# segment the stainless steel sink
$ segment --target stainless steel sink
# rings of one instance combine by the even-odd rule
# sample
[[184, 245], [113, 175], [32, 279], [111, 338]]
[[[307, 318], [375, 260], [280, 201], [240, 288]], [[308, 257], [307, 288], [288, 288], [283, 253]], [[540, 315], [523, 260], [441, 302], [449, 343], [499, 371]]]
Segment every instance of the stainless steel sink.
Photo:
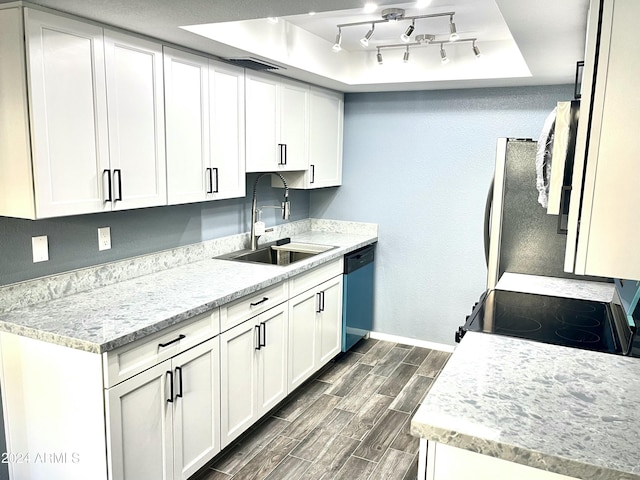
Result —
[[248, 249], [223, 255], [215, 258], [221, 259], [245, 262], [250, 262], [285, 266], [303, 260], [338, 247], [325, 245], [297, 242], [292, 242], [281, 245], [268, 245], [254, 251]]

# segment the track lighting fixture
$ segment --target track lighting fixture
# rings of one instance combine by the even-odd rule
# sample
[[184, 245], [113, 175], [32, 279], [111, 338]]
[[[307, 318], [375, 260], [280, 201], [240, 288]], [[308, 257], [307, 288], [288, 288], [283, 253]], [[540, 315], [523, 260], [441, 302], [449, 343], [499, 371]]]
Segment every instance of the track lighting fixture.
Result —
[[383, 59], [382, 54], [380, 50], [380, 48], [378, 48], [377, 53], [377, 61], [379, 65], [382, 65], [383, 63]]
[[450, 26], [449, 24], [450, 32], [450, 41], [456, 41], [460, 38], [458, 33], [457, 32], [456, 26], [453, 20], [453, 15], [451, 15], [450, 18]]
[[411, 40], [411, 36], [415, 29], [415, 19], [414, 19], [411, 24], [401, 36], [401, 40], [406, 43], [407, 43]]
[[442, 42], [440, 45], [440, 51], [441, 63], [445, 64], [448, 63], [449, 63], [449, 58], [447, 57], [446, 50], [445, 52]]
[[335, 42], [332, 48], [334, 52], [340, 52], [342, 49], [341, 45], [342, 37], [341, 28], [338, 29], [338, 33], [336, 36]]
[[375, 25], [376, 24], [372, 23], [371, 28], [360, 41], [360, 43], [363, 47], [367, 47], [369, 44], [369, 40], [373, 34], [374, 33]]
[[404, 52], [403, 59], [404, 63], [407, 63], [409, 60], [410, 53], [409, 50], [409, 46], [407, 46], [406, 49], [405, 54]]
[[477, 59], [481, 57], [481, 53], [475, 42], [475, 40], [473, 40], [473, 43], [472, 48], [474, 53]]

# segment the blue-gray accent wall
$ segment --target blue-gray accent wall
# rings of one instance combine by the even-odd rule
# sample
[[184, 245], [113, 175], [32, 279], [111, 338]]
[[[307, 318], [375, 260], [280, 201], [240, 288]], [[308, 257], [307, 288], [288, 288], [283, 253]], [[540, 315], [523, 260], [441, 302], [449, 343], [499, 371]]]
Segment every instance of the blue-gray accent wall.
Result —
[[[46, 219], [33, 221], [0, 216], [0, 286], [25, 280], [155, 252], [249, 231], [251, 202], [253, 187], [257, 174], [248, 174], [247, 179], [247, 194], [245, 198], [214, 201], [190, 204]], [[309, 218], [309, 193], [305, 191], [291, 190], [291, 220]], [[270, 187], [270, 179], [264, 177], [258, 186], [258, 205], [278, 205], [283, 197], [283, 189]], [[50, 261], [32, 263], [31, 236], [48, 235]], [[98, 251], [97, 227], [109, 226], [111, 230], [112, 250]], [[263, 218], [268, 227], [282, 222], [275, 209], [263, 209]]]
[[483, 243], [483, 218], [487, 192], [494, 170], [496, 143], [499, 137], [538, 138], [545, 119], [558, 101], [573, 99], [573, 85], [533, 87], [347, 94], [345, 100], [343, 187], [312, 191], [310, 200], [312, 217], [379, 223], [379, 240], [376, 263], [375, 331], [453, 345], [454, 333], [487, 285]]

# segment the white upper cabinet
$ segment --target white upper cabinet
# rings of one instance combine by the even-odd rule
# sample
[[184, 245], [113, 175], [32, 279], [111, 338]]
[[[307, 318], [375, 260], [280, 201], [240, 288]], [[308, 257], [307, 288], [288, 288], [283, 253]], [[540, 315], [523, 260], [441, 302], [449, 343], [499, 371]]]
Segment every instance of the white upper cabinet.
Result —
[[[31, 9], [12, 8], [0, 11], [0, 23], [9, 30], [0, 37], [0, 69], [24, 67], [0, 76], [0, 109], [11, 108], [11, 119], [0, 120], [0, 128], [13, 134], [0, 138], [0, 168], [13, 174], [1, 184], [12, 182], [12, 187], [0, 191], [0, 214], [34, 219], [166, 204], [161, 61], [159, 46], [139, 39], [104, 31], [101, 27]], [[24, 40], [18, 34], [24, 10]]]
[[24, 184], [24, 194], [32, 195], [35, 190], [35, 208], [29, 217], [38, 218], [96, 212], [111, 209], [105, 200], [110, 194], [103, 190], [103, 172], [109, 170], [109, 155], [104, 53], [102, 28], [30, 9], [25, 9], [29, 100], [33, 164], [33, 188]]
[[168, 203], [175, 204], [245, 196], [244, 145], [244, 70], [227, 66], [204, 57], [164, 47], [167, 148]]
[[246, 172], [253, 172], [306, 170], [308, 163], [308, 129], [309, 87], [303, 84], [278, 78], [271, 75], [252, 72], [246, 74]]
[[344, 108], [343, 94], [311, 86], [309, 93], [309, 145], [308, 162], [303, 172], [290, 172], [284, 175], [290, 188], [311, 189], [342, 185], [342, 157]]
[[164, 102], [161, 45], [110, 31], [105, 31], [104, 43], [105, 47], [110, 164], [112, 178], [113, 210], [165, 205], [167, 200], [164, 125]]
[[[640, 250], [628, 247], [640, 234], [640, 218], [636, 209], [640, 202], [640, 189], [636, 186], [640, 175], [640, 135], [640, 97], [637, 93], [637, 79], [640, 74], [640, 57], [634, 44], [628, 41], [636, 32], [635, 20], [640, 16], [640, 4], [635, 0], [605, 0], [603, 4], [600, 39], [597, 43], [599, 1], [592, 2], [590, 15], [579, 125], [571, 197], [565, 270], [583, 274], [640, 280]], [[584, 191], [580, 188], [584, 173]]]

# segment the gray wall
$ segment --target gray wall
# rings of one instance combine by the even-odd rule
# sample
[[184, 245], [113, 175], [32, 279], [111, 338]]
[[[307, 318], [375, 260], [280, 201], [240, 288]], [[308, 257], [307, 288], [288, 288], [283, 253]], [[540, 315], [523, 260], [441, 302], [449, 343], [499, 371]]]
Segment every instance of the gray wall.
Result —
[[483, 246], [483, 215], [488, 186], [493, 175], [497, 137], [538, 138], [546, 117], [558, 101], [572, 99], [573, 86], [568, 86], [348, 94], [345, 99], [343, 187], [311, 192], [311, 217], [373, 222], [380, 225], [376, 277], [375, 331], [443, 343], [452, 344], [454, 333], [486, 286], [486, 271]]
[[[34, 221], [14, 218], [0, 217], [0, 286], [24, 280], [122, 259], [249, 231], [250, 227], [250, 209], [253, 184], [258, 174], [249, 174], [247, 178], [247, 198], [172, 206], [48, 219]], [[309, 217], [309, 193], [304, 191], [291, 191], [291, 220], [301, 220]], [[262, 178], [258, 188], [258, 205], [276, 205], [281, 201], [284, 190], [270, 187], [270, 178]], [[48, 235], [50, 261], [34, 264], [32, 260], [31, 236]], [[111, 228], [112, 249], [104, 251], [97, 250], [97, 227], [107, 226]], [[277, 216], [275, 209], [264, 209], [263, 218], [268, 226], [283, 222]]]

